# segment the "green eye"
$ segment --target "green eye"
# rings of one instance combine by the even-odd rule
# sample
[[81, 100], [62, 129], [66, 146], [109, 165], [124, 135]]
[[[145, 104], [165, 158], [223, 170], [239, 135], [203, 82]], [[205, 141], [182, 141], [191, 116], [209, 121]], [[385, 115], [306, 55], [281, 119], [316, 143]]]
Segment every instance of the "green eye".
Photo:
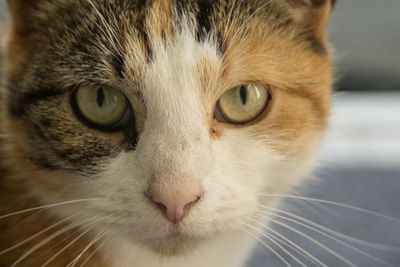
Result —
[[268, 104], [270, 97], [268, 87], [255, 84], [248, 84], [236, 87], [228, 91], [224, 94], [220, 98], [217, 103], [216, 115], [215, 116], [217, 120], [224, 121], [234, 124], [242, 124], [247, 123], [255, 119], [264, 111]]
[[77, 89], [74, 95], [74, 103], [79, 112], [89, 123], [102, 127], [112, 127], [119, 124], [123, 120], [129, 109], [128, 99], [119, 91], [111, 87], [103, 85], [97, 86], [83, 85]]

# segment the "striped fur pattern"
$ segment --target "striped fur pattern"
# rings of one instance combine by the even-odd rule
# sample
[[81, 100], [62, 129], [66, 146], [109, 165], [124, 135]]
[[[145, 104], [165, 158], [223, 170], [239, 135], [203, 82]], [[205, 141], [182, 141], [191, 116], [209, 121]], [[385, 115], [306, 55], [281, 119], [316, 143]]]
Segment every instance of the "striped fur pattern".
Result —
[[[332, 80], [329, 50], [325, 36], [325, 25], [333, 5], [333, 1], [291, 0], [55, 0], [46, 1], [8, 0], [13, 22], [8, 37], [1, 103], [0, 158], [0, 265], [38, 266], [45, 263], [49, 266], [72, 266], [84, 264], [88, 266], [159, 266], [163, 267], [198, 266], [243, 266], [255, 242], [254, 236], [244, 227], [255, 218], [260, 221], [267, 219], [255, 212], [260, 205], [275, 205], [276, 199], [261, 197], [263, 193], [281, 194], [301, 183], [312, 165], [329, 116], [329, 99]], [[127, 128], [116, 132], [101, 131], [87, 126], [77, 117], [71, 104], [71, 94], [80, 84], [106, 84], [123, 92], [128, 97], [135, 118]], [[214, 110], [218, 98], [229, 89], [249, 82], [255, 82], [268, 85], [272, 96], [271, 107], [257, 121], [248, 125], [229, 125], [215, 121]], [[146, 189], [153, 187], [172, 193], [188, 190], [194, 186], [200, 186], [205, 194], [180, 224], [170, 224], [146, 197]], [[45, 208], [2, 218], [2, 214], [54, 204]]]

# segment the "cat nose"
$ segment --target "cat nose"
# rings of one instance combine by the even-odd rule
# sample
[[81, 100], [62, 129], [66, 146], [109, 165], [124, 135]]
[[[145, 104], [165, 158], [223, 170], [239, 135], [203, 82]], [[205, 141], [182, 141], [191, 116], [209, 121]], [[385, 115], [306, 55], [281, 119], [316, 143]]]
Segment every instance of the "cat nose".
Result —
[[158, 208], [162, 211], [164, 215], [171, 223], [175, 224], [182, 220], [188, 213], [191, 207], [200, 200], [202, 196], [202, 192], [191, 193], [187, 193], [173, 194], [161, 192], [152, 192], [150, 197], [152, 202], [157, 205]]

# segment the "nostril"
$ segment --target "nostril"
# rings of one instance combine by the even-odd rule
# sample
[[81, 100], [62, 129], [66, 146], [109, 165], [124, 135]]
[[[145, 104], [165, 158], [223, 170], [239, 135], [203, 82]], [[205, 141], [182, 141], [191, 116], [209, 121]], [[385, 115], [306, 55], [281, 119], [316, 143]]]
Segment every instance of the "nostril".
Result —
[[193, 205], [200, 201], [202, 195], [178, 194], [169, 194], [162, 192], [153, 192], [153, 194], [147, 196], [151, 202], [155, 204], [158, 208], [169, 221], [175, 224], [180, 221], [186, 216]]
[[184, 207], [185, 210], [188, 209], [198, 202], [199, 202], [202, 197], [202, 195], [198, 195], [194, 201], [187, 203]]
[[198, 195], [196, 200], [194, 201], [195, 203], [199, 202], [203, 195], [204, 194], [199, 194], [201, 195]]

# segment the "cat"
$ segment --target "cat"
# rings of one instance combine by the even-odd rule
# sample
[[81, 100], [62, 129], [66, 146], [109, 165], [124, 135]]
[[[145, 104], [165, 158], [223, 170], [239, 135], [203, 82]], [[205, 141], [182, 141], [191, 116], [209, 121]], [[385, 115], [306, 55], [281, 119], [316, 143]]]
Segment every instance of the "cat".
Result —
[[256, 242], [261, 223], [268, 219], [263, 207], [274, 207], [279, 200], [273, 194], [283, 194], [303, 182], [313, 165], [326, 127], [329, 114], [331, 87], [333, 80], [330, 51], [325, 30], [335, 0], [86, 0], [8, 0], [11, 22], [6, 49], [1, 97], [0, 163], [0, 266], [158, 266], [163, 267], [244, 266]]

